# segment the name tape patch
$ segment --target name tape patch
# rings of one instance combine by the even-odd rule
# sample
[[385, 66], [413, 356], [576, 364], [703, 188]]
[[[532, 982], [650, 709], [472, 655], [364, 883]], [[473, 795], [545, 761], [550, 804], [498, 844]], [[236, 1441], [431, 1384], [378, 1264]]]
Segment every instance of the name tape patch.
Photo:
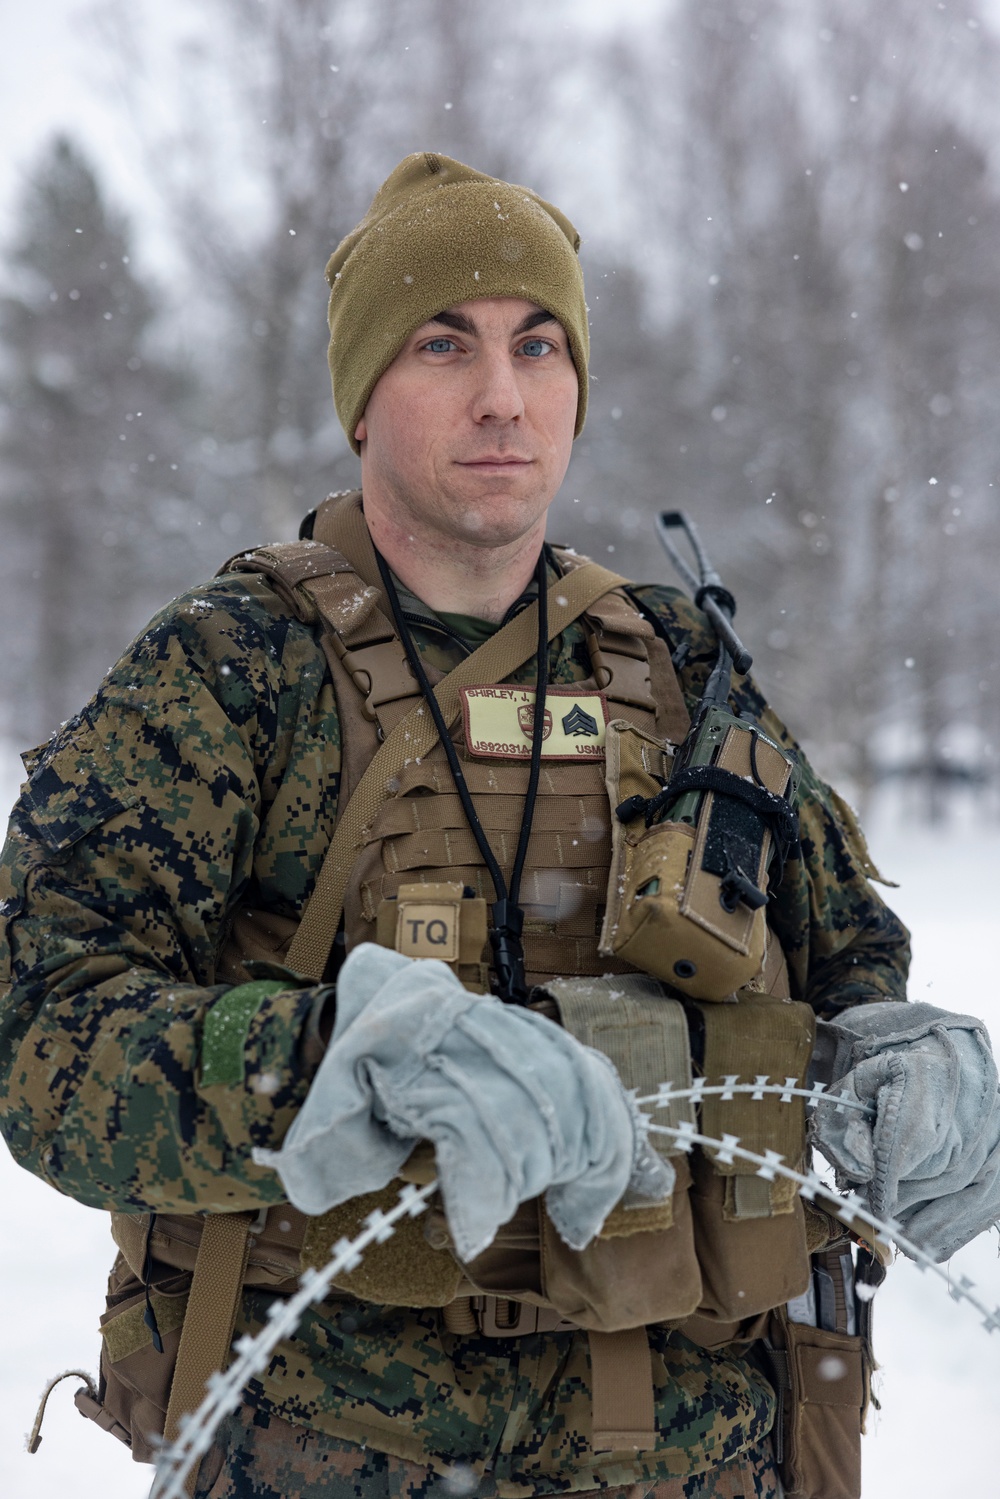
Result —
[[[480, 757], [528, 759], [531, 755], [535, 700], [535, 689], [509, 686], [480, 686], [461, 689], [466, 746], [470, 754]], [[608, 710], [603, 694], [593, 691], [580, 691], [571, 687], [551, 687], [546, 689], [542, 736], [542, 758], [572, 760], [604, 758]]]

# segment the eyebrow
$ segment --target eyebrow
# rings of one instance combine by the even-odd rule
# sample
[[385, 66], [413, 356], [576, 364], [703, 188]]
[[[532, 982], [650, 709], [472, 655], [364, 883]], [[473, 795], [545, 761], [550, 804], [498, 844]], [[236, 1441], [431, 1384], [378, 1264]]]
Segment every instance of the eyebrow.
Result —
[[[473, 336], [478, 336], [479, 331], [474, 321], [463, 314], [443, 311], [427, 321], [434, 323], [441, 324], [454, 330]], [[544, 310], [539, 310], [528, 315], [514, 331], [517, 336], [543, 324], [558, 321], [552, 314]]]

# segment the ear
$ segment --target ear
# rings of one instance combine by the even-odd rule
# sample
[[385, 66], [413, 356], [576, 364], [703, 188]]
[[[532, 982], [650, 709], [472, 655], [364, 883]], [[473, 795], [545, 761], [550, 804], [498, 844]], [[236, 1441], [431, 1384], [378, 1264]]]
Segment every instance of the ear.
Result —
[[355, 441], [362, 444], [366, 439], [367, 435], [367, 429], [363, 415], [359, 420], [354, 433]]

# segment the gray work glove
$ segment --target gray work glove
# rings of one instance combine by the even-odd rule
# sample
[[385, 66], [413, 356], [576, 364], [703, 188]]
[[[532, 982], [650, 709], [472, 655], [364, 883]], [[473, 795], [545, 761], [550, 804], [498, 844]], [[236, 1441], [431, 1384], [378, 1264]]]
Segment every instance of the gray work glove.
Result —
[[279, 1152], [255, 1149], [254, 1160], [276, 1170], [292, 1204], [308, 1214], [318, 1214], [352, 1197], [384, 1187], [397, 1174], [419, 1139], [433, 1141], [444, 1207], [457, 1252], [466, 1261], [481, 1253], [522, 1201], [544, 1193], [549, 1217], [564, 1240], [576, 1250], [590, 1242], [627, 1188], [655, 1201], [671, 1195], [674, 1170], [649, 1147], [643, 1115], [626, 1093], [611, 1062], [544, 1017], [489, 996], [469, 994], [446, 964], [433, 960], [413, 960], [370, 943], [352, 951], [338, 976], [336, 1020], [330, 1044], [304, 1103]]
[[835, 1038], [830, 1090], [875, 1106], [874, 1120], [848, 1108], [838, 1113], [835, 1101], [819, 1102], [814, 1119], [814, 1143], [836, 1169], [838, 1186], [862, 1186], [873, 1214], [899, 1220], [906, 1234], [940, 1262], [1000, 1218], [1000, 1098], [997, 1073], [986, 1029], [980, 1020], [922, 1004], [886, 1002], [857, 1006], [841, 1014], [834, 1025], [822, 1028]]

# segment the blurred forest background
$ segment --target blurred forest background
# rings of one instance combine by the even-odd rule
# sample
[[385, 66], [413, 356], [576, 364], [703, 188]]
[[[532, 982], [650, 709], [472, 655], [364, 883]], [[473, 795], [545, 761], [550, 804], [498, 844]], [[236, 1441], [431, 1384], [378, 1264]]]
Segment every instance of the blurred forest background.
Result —
[[[66, 132], [25, 165], [19, 206], [0, 245], [0, 737], [25, 747], [79, 708], [129, 639], [172, 594], [201, 582], [243, 545], [296, 535], [300, 516], [330, 490], [354, 486], [359, 469], [333, 414], [326, 365], [324, 261], [397, 160], [414, 149], [436, 149], [535, 188], [564, 208], [581, 229], [594, 337], [592, 408], [549, 533], [642, 580], [674, 579], [653, 538], [652, 515], [663, 506], [688, 508], [741, 607], [738, 621], [767, 692], [827, 774], [845, 779], [860, 800], [883, 777], [911, 776], [933, 817], [952, 782], [973, 782], [995, 807], [1000, 739], [1000, 639], [996, 610], [1000, 530], [1000, 30], [987, 0], [660, 0], [624, 7], [570, 0], [178, 0], [168, 28], [151, 0], [101, 0], [90, 18], [92, 45], [121, 121], [121, 146], [140, 157], [148, 196], [141, 209], [109, 191], [100, 162]], [[170, 273], [148, 269], [151, 233]]]

